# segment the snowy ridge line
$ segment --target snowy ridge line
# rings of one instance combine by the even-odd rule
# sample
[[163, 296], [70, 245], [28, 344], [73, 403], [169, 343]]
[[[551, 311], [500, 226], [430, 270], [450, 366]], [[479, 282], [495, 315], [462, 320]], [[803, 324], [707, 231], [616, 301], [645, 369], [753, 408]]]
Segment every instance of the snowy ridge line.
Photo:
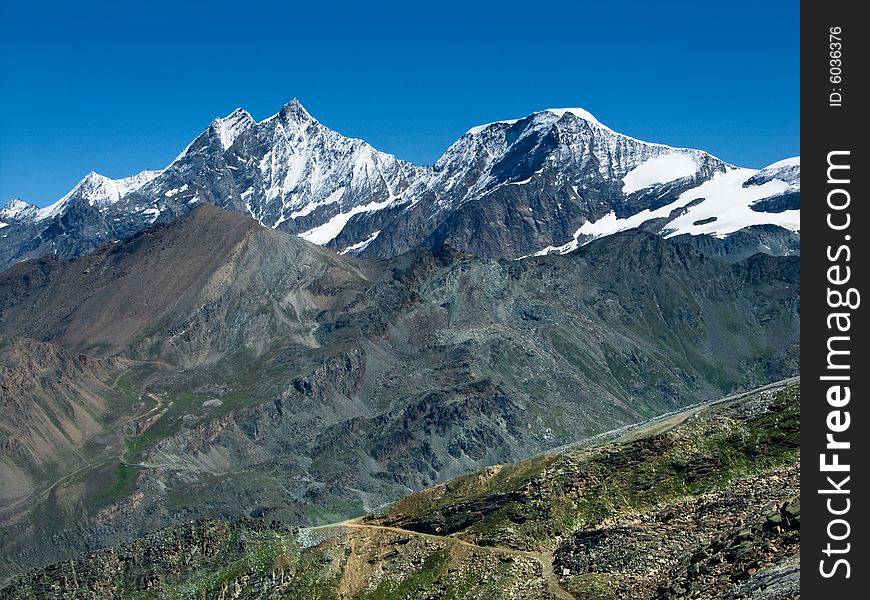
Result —
[[[684, 234], [724, 236], [753, 224], [774, 224], [799, 232], [799, 156], [779, 161], [761, 170], [736, 168], [703, 151], [646, 142], [615, 132], [583, 108], [550, 108], [524, 117], [475, 126], [449, 146], [433, 166], [418, 166], [382, 152], [360, 139], [347, 137], [319, 123], [295, 98], [275, 114], [258, 122], [242, 107], [214, 120], [165, 168], [115, 180], [92, 171], [59, 201], [41, 209], [15, 199], [0, 210], [0, 222], [6, 224], [2, 237], [23, 251], [33, 242], [63, 253], [63, 237], [71, 228], [89, 232], [80, 248], [118, 238], [142, 227], [186, 213], [192, 204], [206, 201], [254, 217], [259, 223], [344, 252], [375, 254], [408, 250], [440, 226], [447, 237], [461, 232], [452, 216], [468, 205], [488, 218], [474, 219], [472, 235], [492, 236], [490, 247], [512, 258], [521, 252], [533, 255], [569, 252], [583, 243], [657, 219], [656, 231], [667, 236]], [[503, 236], [492, 216], [516, 210], [538, 234], [534, 239], [522, 232], [513, 237]], [[66, 225], [37, 234], [25, 226], [70, 214], [73, 207], [81, 207]], [[567, 240], [555, 239], [551, 232], [562, 231], [566, 217], [575, 233]], [[547, 247], [534, 252], [541, 239]]]
[[132, 176], [115, 180], [109, 178], [94, 171], [89, 173], [69, 192], [56, 202], [37, 211], [34, 221], [40, 221], [48, 219], [62, 213], [70, 201], [77, 196], [86, 201], [92, 206], [105, 207], [118, 202], [128, 194], [139, 189], [160, 175], [163, 171], [146, 170]]
[[794, 187], [788, 182], [774, 177], [761, 185], [743, 186], [753, 176], [765, 171], [793, 166], [797, 158], [784, 160], [760, 170], [733, 168], [725, 173], [718, 173], [698, 186], [683, 192], [676, 201], [654, 210], [646, 209], [626, 218], [618, 218], [613, 210], [596, 221], [587, 221], [573, 233], [573, 239], [562, 245], [546, 247], [522, 258], [552, 254], [566, 254], [593, 240], [638, 227], [649, 220], [669, 217], [673, 211], [683, 209], [682, 213], [666, 225], [663, 231], [665, 239], [683, 234], [696, 235], [706, 234], [721, 238], [741, 229], [755, 225], [773, 224], [795, 232], [800, 232], [800, 209], [786, 210], [779, 213], [756, 212], [750, 207], [757, 201], [783, 193]]

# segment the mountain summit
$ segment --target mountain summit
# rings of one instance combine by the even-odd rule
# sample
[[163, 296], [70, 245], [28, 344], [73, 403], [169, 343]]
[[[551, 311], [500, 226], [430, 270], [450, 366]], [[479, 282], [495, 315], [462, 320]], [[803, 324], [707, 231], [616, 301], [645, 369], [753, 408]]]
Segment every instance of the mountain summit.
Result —
[[[50, 253], [71, 257], [90, 252], [105, 241], [121, 239], [155, 222], [167, 222], [205, 201], [250, 216], [262, 224], [344, 253], [393, 256], [418, 246], [434, 247], [445, 243], [482, 256], [500, 258], [567, 252], [592, 239], [639, 226], [666, 235], [726, 237], [751, 227], [754, 248], [796, 248], [799, 238], [799, 158], [779, 162], [759, 171], [734, 167], [703, 151], [641, 141], [608, 128], [582, 108], [547, 109], [524, 117], [472, 127], [431, 166], [413, 165], [322, 125], [294, 98], [276, 114], [257, 123], [242, 107], [214, 121], [164, 169], [113, 180], [92, 172], [56, 203], [44, 209], [25, 210], [14, 200], [0, 211], [0, 266]], [[762, 237], [775, 235], [790, 242], [783, 245], [764, 244]]]

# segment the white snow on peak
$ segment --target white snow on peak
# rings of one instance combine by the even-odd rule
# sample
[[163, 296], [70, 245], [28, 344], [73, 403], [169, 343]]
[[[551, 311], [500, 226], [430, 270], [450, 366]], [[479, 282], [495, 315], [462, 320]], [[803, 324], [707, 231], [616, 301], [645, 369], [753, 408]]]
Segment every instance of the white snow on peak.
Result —
[[623, 194], [629, 194], [658, 183], [665, 183], [697, 174], [698, 165], [692, 155], [684, 153], [671, 153], [651, 157], [634, 168], [623, 177]]
[[770, 170], [776, 170], [789, 167], [800, 166], [800, 156], [780, 160], [761, 169], [765, 171]]
[[[605, 127], [601, 122], [588, 111], [582, 108], [551, 108], [533, 113], [529, 116], [540, 115], [545, 113], [549, 113], [561, 119], [564, 115], [569, 113], [577, 117], [600, 126]], [[509, 119], [507, 120], [500, 120], [472, 127], [466, 133], [466, 135], [477, 135], [493, 125], [503, 124], [508, 125], [513, 125], [522, 119]]]
[[54, 217], [62, 212], [70, 202], [76, 199], [80, 199], [86, 202], [91, 206], [102, 208], [115, 203], [130, 193], [139, 189], [157, 177], [163, 171], [146, 170], [132, 176], [114, 180], [93, 171], [89, 173], [69, 192], [58, 201], [38, 211], [36, 215], [36, 220], [42, 220]]
[[295, 98], [283, 106], [279, 112], [267, 118], [260, 122], [262, 124], [283, 116], [286, 120], [305, 121], [310, 121], [317, 122], [297, 98]]
[[122, 196], [129, 192], [137, 190], [154, 179], [163, 172], [160, 170], [145, 170], [132, 176], [116, 180], [108, 180], [120, 191]]
[[476, 135], [493, 125], [500, 124], [504, 124], [511, 125], [519, 121], [519, 119], [510, 119], [508, 120], [502, 120], [475, 126], [469, 129], [466, 133], [466, 135]]
[[754, 186], [763, 184], [772, 180], [778, 180], [787, 183], [789, 192], [794, 192], [800, 190], [800, 161], [799, 157], [793, 157], [772, 164], [761, 170], [743, 185]]
[[567, 112], [579, 118], [597, 125], [604, 126], [597, 118], [588, 111], [582, 108], [551, 108], [544, 111], [542, 111], [551, 113], [557, 116], [558, 118], [562, 118]]
[[238, 108], [224, 118], [217, 118], [211, 123], [220, 141], [221, 145], [224, 150], [228, 149], [233, 144], [240, 134], [255, 124], [253, 117], [246, 110]]
[[35, 215], [38, 210], [36, 206], [30, 204], [18, 198], [11, 198], [7, 204], [0, 209], [0, 218], [5, 218], [10, 220], [21, 219], [25, 220], [29, 217]]

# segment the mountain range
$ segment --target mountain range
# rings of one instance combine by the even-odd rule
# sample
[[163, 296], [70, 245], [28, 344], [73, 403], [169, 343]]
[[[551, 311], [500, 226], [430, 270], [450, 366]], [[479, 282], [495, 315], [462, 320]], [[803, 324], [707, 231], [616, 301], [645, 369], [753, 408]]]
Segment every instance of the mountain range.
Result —
[[171, 221], [204, 201], [250, 216], [263, 225], [347, 254], [393, 257], [416, 247], [435, 248], [443, 244], [487, 258], [516, 258], [534, 254], [565, 253], [593, 239], [627, 229], [642, 227], [669, 237], [709, 236], [739, 240], [729, 245], [743, 256], [758, 251], [784, 255], [799, 250], [799, 158], [787, 159], [760, 170], [734, 167], [703, 151], [644, 142], [613, 131], [583, 109], [547, 109], [522, 118], [473, 127], [446, 150], [433, 166], [417, 166], [380, 151], [363, 141], [346, 137], [317, 122], [296, 99], [271, 117], [257, 123], [243, 108], [213, 122], [166, 167], [116, 180], [91, 172], [61, 199], [42, 209], [15, 198], [0, 209], [0, 267], [50, 253], [69, 258], [89, 253], [107, 241], [119, 241], [149, 225]]
[[[583, 109], [554, 109], [471, 128], [432, 166], [412, 165], [321, 125], [295, 100], [261, 123], [241, 109], [212, 122], [167, 168], [113, 180], [92, 172], [61, 199], [43, 209], [16, 199], [0, 209], [0, 485], [0, 580], [202, 518], [225, 524], [244, 519], [311, 528], [382, 510], [386, 503], [475, 470], [523, 459], [574, 441], [797, 374], [800, 326], [800, 166], [795, 157], [759, 170], [737, 168], [701, 151], [643, 142], [612, 131]], [[572, 565], [585, 539], [578, 533], [564, 561]]]

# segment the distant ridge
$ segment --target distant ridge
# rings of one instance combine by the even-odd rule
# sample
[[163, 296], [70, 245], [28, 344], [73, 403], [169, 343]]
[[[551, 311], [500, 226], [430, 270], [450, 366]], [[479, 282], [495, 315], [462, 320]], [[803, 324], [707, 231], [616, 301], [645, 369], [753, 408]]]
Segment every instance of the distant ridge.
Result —
[[243, 108], [215, 120], [164, 169], [113, 180], [92, 172], [57, 202], [41, 210], [16, 198], [0, 210], [0, 269], [26, 258], [53, 253], [67, 257], [84, 255], [106, 241], [119, 240], [155, 222], [166, 222], [205, 201], [250, 216], [267, 227], [293, 234], [343, 253], [390, 257], [419, 246], [436, 247], [444, 243], [483, 257], [516, 258], [537, 254], [566, 253], [591, 239], [638, 227], [670, 236], [711, 236], [722, 239], [749, 227], [776, 226], [775, 238], [789, 238], [789, 243], [777, 243], [763, 230], [757, 230], [750, 248], [775, 253], [800, 246], [800, 159], [787, 159], [760, 170], [736, 168], [702, 151], [644, 142], [611, 130], [583, 108], [546, 109], [525, 117], [475, 126], [448, 148], [433, 166], [416, 166], [379, 151], [362, 140], [345, 137], [320, 123], [295, 98], [273, 116], [257, 123]]

